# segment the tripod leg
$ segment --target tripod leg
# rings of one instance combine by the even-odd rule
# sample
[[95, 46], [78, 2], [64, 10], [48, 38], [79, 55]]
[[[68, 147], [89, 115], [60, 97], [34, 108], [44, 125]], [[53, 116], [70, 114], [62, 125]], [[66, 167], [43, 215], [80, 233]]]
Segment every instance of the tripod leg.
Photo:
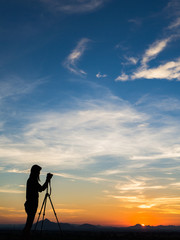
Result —
[[46, 198], [44, 204], [43, 217], [41, 227], [41, 235], [42, 233], [42, 232], [44, 220], [46, 207], [47, 199], [48, 194], [46, 194]]
[[61, 227], [57, 217], [57, 215], [54, 208], [50, 195], [48, 195], [52, 208], [57, 221], [59, 229], [61, 233], [61, 236], [63, 236]]
[[45, 195], [41, 208], [41, 210], [40, 210], [38, 218], [35, 226], [34, 231], [36, 230], [40, 217], [42, 211], [44, 206], [45, 206], [45, 203], [47, 199], [47, 195]]

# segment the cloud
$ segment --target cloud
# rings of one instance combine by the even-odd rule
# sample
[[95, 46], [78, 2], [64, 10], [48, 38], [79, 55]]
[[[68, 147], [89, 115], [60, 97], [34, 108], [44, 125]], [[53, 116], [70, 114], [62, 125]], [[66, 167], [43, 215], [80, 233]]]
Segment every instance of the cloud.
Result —
[[83, 0], [85, 1], [79, 0], [39, 0], [42, 2], [48, 4], [49, 7], [54, 11], [58, 12], [62, 12], [71, 14], [76, 13], [82, 13], [91, 12], [96, 10], [104, 6], [104, 4], [109, 0]]
[[148, 62], [157, 57], [157, 56], [160, 52], [164, 50], [164, 49], [167, 45], [167, 44], [171, 39], [170, 37], [165, 39], [159, 40], [157, 41], [152, 44], [145, 52], [144, 56], [142, 58], [142, 62], [141, 60], [142, 65], [146, 65]]
[[168, 13], [172, 16], [178, 16], [179, 18], [180, 10], [180, 4], [179, 0], [170, 0], [167, 5], [165, 9], [167, 12], [168, 10]]
[[[77, 209], [72, 208], [74, 209], [66, 208], [59, 208], [61, 209], [57, 208], [56, 211], [58, 213], [75, 214], [74, 213], [84, 212], [87, 210], [83, 209], [78, 209], [76, 208]], [[51, 210], [46, 211], [48, 212], [52, 212], [52, 208]]]
[[69, 54], [64, 63], [64, 66], [73, 73], [75, 74], [82, 75], [86, 75], [86, 72], [85, 72], [77, 67], [77, 63], [82, 56], [84, 52], [87, 48], [87, 44], [91, 41], [89, 39], [85, 38], [84, 38], [80, 40], [74, 50]]
[[180, 100], [172, 97], [161, 97], [159, 102], [157, 102], [154, 98], [147, 95], [145, 95], [136, 102], [136, 105], [142, 104], [146, 104], [146, 107], [153, 110], [154, 109], [156, 109], [162, 112], [176, 112], [180, 110]]
[[133, 75], [131, 77], [132, 80], [141, 78], [152, 79], [166, 79], [171, 80], [175, 79], [180, 80], [180, 61], [179, 59], [176, 61], [171, 61], [159, 66], [155, 68], [145, 69], [147, 68], [141, 68], [136, 71], [138, 72], [133, 73]]
[[142, 78], [147, 79], [155, 79], [180, 80], [180, 61], [179, 59], [172, 61], [168, 61], [165, 63], [153, 68], [149, 67], [148, 64], [151, 60], [156, 58], [167, 46], [168, 43], [177, 37], [177, 36], [173, 35], [172, 36], [161, 40], [156, 41], [147, 49], [142, 57], [141, 61], [141, 65], [131, 73], [128, 75], [124, 73], [116, 78], [115, 81], [126, 81], [138, 79]]
[[114, 80], [116, 81], [125, 81], [129, 80], [129, 76], [124, 73], [123, 73]]
[[138, 26], [140, 26], [142, 24], [142, 20], [135, 18], [137, 19], [129, 19], [128, 22], [133, 23]]
[[119, 183], [116, 185], [116, 189], [117, 189], [122, 192], [135, 192], [135, 191], [140, 193], [145, 190], [150, 189], [163, 189], [167, 187], [165, 186], [159, 185], [155, 185], [151, 178], [147, 179], [141, 179], [138, 177], [134, 178], [130, 177], [132, 178], [127, 177], [127, 180], [123, 182]]
[[0, 85], [0, 101], [2, 101], [4, 99], [17, 96], [24, 95], [31, 93], [34, 89], [45, 82], [45, 79], [38, 79], [30, 82], [23, 79], [17, 76], [9, 76], [1, 80]]
[[83, 177], [75, 175], [64, 173], [55, 173], [54, 175], [64, 178], [69, 179], [75, 180], [79, 180], [91, 182], [97, 183], [100, 182], [104, 181], [103, 182], [107, 180], [105, 178], [95, 177]]
[[9, 187], [5, 186], [0, 188], [0, 193], [16, 194], [21, 194], [25, 192], [25, 191], [20, 190], [12, 188], [11, 188], [8, 186]]
[[168, 28], [172, 30], [173, 29], [175, 29], [179, 27], [180, 25], [180, 17], [177, 18], [177, 19], [168, 26]]
[[13, 212], [24, 213], [24, 210], [19, 210], [15, 208], [11, 207], [0, 207], [0, 211]]
[[[158, 177], [154, 175], [154, 176], [146, 178], [140, 176], [137, 173], [135, 178], [126, 176], [124, 180], [120, 180], [118, 184], [115, 185], [116, 192], [112, 187], [111, 190], [113, 193], [112, 195], [110, 191], [104, 192], [107, 198], [113, 198], [117, 200], [123, 202], [125, 208], [134, 208], [134, 207], [142, 209], [148, 209], [153, 207], [157, 211], [163, 212], [161, 211], [167, 212], [170, 205], [173, 212], [177, 212], [177, 205], [179, 209], [180, 198], [177, 193], [179, 187], [178, 183], [172, 184], [170, 182], [175, 180], [170, 178], [168, 183], [167, 178], [161, 179], [160, 173]], [[166, 197], [169, 195], [169, 191], [171, 191], [171, 197]], [[158, 183], [158, 185], [155, 184]]]
[[[142, 78], [147, 79], [157, 79], [178, 80], [179, 82], [180, 76], [179, 64], [180, 60], [176, 59], [169, 61], [168, 60], [160, 63], [161, 64], [156, 64], [156, 67], [151, 67], [149, 66], [149, 62], [156, 58], [160, 53], [166, 49], [169, 43], [173, 41], [178, 39], [180, 35], [179, 34], [178, 30], [180, 26], [180, 19], [179, 15], [180, 11], [180, 5], [179, 1], [174, 0], [170, 1], [167, 6], [164, 10], [169, 11], [167, 12], [172, 12], [173, 18], [176, 18], [165, 28], [164, 29], [164, 33], [167, 36], [163, 38], [155, 41], [147, 48], [139, 61], [140, 65], [135, 69], [129, 73], [127, 75], [125, 72], [121, 75], [116, 78], [115, 81], [130, 81]], [[138, 59], [136, 58], [131, 58], [125, 57], [128, 62], [130, 62], [134, 65], [138, 63]]]
[[[146, 164], [157, 159], [161, 159], [170, 158], [176, 161], [180, 152], [177, 144], [180, 140], [179, 126], [177, 122], [166, 117], [166, 123], [164, 120], [164, 112], [160, 118], [160, 108], [157, 109], [158, 118], [154, 115], [149, 114], [144, 105], [144, 111], [140, 111], [133, 106], [122, 100], [116, 98], [109, 101], [85, 101], [76, 108], [65, 112], [57, 111], [44, 112], [29, 116], [28, 122], [15, 137], [13, 133], [5, 137], [0, 142], [0, 154], [2, 163], [15, 165], [13, 172], [18, 172], [18, 168], [24, 163], [24, 159], [26, 159], [26, 164], [25, 169], [37, 162], [46, 166], [52, 166], [56, 171], [56, 166], [61, 166], [61, 169], [74, 169], [85, 168], [94, 164], [106, 161], [110, 158], [117, 170], [119, 169], [117, 163], [122, 159], [121, 163], [125, 164], [123, 170], [128, 170], [127, 166], [134, 164], [130, 161]], [[90, 174], [89, 179], [86, 175], [86, 178], [92, 181], [103, 181], [104, 178]], [[77, 178], [77, 175], [61, 175], [73, 179]], [[104, 164], [104, 170], [108, 170], [105, 166]]]
[[125, 172], [126, 171], [122, 170], [115, 168], [117, 169], [109, 169], [99, 173], [99, 175], [106, 175], [104, 176], [113, 175], [120, 174]]
[[138, 61], [138, 58], [132, 57], [125, 57], [125, 58], [128, 62], [130, 64], [136, 65]]
[[[115, 96], [109, 96], [103, 99], [87, 99], [80, 100], [76, 99], [77, 103], [65, 111], [57, 108], [56, 110], [35, 112], [30, 115], [24, 125], [16, 131], [12, 131], [5, 136], [6, 128], [1, 135], [0, 142], [0, 155], [1, 165], [5, 167], [0, 171], [21, 174], [27, 173], [27, 169], [31, 167], [34, 163], [41, 165], [47, 170], [52, 171], [55, 176], [75, 181], [98, 184], [105, 190], [107, 186], [107, 191], [103, 193], [106, 197], [115, 199], [124, 203], [126, 207], [137, 207], [137, 209], [145, 209], [154, 204], [153, 209], [162, 204], [158, 198], [166, 197], [169, 189], [176, 199], [179, 188], [179, 178], [177, 172], [179, 171], [180, 149], [179, 147], [180, 139], [179, 119], [176, 113], [179, 109], [177, 99], [157, 99], [153, 101], [150, 97], [140, 101], [136, 104], [132, 104]], [[7, 193], [23, 193], [22, 189], [18, 183], [18, 188], [8, 187], [1, 187], [0, 192]], [[172, 117], [166, 112], [172, 107]]]
[[[151, 198], [147, 199], [145, 195], [138, 195], [135, 192], [136, 196], [132, 195], [122, 195], [124, 194], [118, 195], [107, 195], [108, 198], [113, 198], [119, 200], [124, 203], [124, 207], [131, 208], [138, 207], [136, 208], [144, 209], [155, 208], [157, 212], [169, 212], [169, 213], [173, 212], [177, 212], [178, 207], [179, 209], [180, 198], [175, 196], [169, 197], [155, 197], [151, 196]], [[169, 206], [171, 206], [171, 211], [170, 211], [169, 210]], [[162, 192], [161, 193], [162, 195]], [[140, 204], [142, 205], [139, 205]]]
[[108, 195], [108, 197], [118, 199], [125, 201], [132, 202], [136, 202], [138, 198], [134, 196], [124, 196], [120, 195], [122, 196], [112, 195]]
[[[93, 102], [86, 105], [86, 109], [84, 109], [86, 103], [83, 103], [83, 109], [75, 110], [64, 113], [56, 112], [49, 112], [35, 116], [31, 124], [28, 124], [23, 131], [23, 134], [20, 138], [24, 140], [13, 144], [13, 138], [6, 141], [1, 142], [0, 150], [2, 158], [6, 159], [11, 159], [12, 161], [22, 163], [26, 157], [27, 162], [32, 162], [33, 157], [35, 154], [38, 161], [48, 164], [48, 159], [52, 159], [49, 163], [51, 165], [56, 165], [60, 164], [65, 167], [71, 168], [83, 166], [86, 164], [90, 164], [94, 162], [96, 157], [103, 155], [110, 155], [119, 148], [115, 142], [110, 151], [107, 146], [114, 139], [116, 143], [118, 135], [115, 128], [128, 119], [129, 123], [137, 120], [141, 118], [141, 114], [136, 113], [128, 106], [124, 108], [123, 106], [117, 107], [116, 105], [112, 105], [106, 102], [101, 105], [101, 102]], [[11, 151], [6, 147], [11, 145]]]
[[9, 169], [5, 170], [4, 168], [4, 172], [13, 173], [21, 174], [21, 173], [25, 174], [23, 173], [29, 173], [29, 170], [25, 170], [15, 169]]
[[146, 205], [144, 204], [139, 206], [138, 207], [138, 208], [149, 209], [155, 206], [155, 204]]
[[153, 68], [150, 68], [147, 66], [148, 62], [157, 57], [158, 54], [166, 48], [168, 43], [175, 38], [177, 37], [173, 35], [171, 37], [157, 41], [150, 46], [145, 52], [145, 53], [142, 58], [141, 65], [138, 69], [137, 69], [131, 74], [130, 79], [133, 80], [142, 78], [149, 79], [162, 79], [173, 80], [175, 79], [180, 80], [180, 60], [178, 59], [174, 61], [170, 61]]
[[106, 78], [108, 76], [105, 74], [101, 74], [99, 71], [96, 75], [97, 78]]

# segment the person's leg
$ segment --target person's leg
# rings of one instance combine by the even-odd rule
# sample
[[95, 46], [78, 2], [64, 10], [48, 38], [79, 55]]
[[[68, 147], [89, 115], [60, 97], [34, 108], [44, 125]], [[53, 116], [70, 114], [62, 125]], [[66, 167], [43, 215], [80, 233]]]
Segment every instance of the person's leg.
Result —
[[23, 230], [23, 236], [25, 240], [29, 239], [30, 233], [31, 228], [35, 217], [36, 212], [31, 213], [27, 214], [27, 218], [25, 226]]

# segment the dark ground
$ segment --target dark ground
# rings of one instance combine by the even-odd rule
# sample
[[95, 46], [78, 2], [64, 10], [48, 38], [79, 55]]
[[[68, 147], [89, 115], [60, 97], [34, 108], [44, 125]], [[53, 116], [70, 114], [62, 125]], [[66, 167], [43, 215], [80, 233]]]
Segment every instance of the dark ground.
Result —
[[[31, 237], [31, 240], [61, 240], [59, 239], [66, 240], [170, 240], [180, 240], [180, 232], [152, 231], [145, 232], [141, 231], [130, 231], [124, 232], [102, 231], [74, 231], [76, 232], [71, 231], [67, 231], [63, 232], [63, 236], [60, 236], [59, 232], [51, 231], [43, 231], [42, 237], [39, 232], [33, 233]], [[21, 240], [22, 231], [5, 230], [1, 230], [0, 233], [0, 240]]]

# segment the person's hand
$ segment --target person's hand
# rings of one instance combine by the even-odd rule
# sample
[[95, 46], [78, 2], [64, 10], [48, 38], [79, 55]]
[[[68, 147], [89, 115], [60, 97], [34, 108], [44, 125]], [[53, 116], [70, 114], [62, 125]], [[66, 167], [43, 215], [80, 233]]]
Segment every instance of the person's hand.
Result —
[[53, 176], [53, 174], [49, 173], [48, 173], [46, 178], [47, 178], [48, 181], [50, 181]]

